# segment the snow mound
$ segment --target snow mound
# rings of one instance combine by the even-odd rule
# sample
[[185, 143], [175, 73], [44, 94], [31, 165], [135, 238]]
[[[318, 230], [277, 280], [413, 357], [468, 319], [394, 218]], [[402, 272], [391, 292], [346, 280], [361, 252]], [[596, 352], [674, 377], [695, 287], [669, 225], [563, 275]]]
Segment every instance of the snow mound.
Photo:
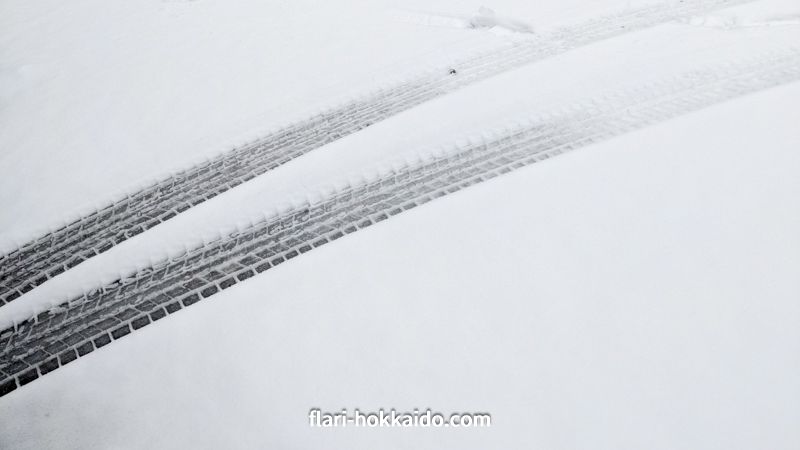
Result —
[[497, 15], [492, 9], [482, 6], [477, 11], [466, 14], [454, 14], [439, 12], [431, 12], [407, 10], [392, 10], [389, 14], [390, 18], [397, 21], [422, 26], [433, 26], [466, 29], [474, 29], [490, 31], [496, 34], [525, 33], [533, 33], [533, 26], [526, 22]]
[[787, 26], [796, 26], [800, 25], [800, 15], [796, 16], [775, 17], [764, 20], [755, 20], [733, 16], [710, 15], [690, 18], [687, 23], [692, 26], [696, 26], [716, 28], [760, 27]]
[[691, 26], [714, 28], [736, 28], [759, 27], [794, 26], [800, 25], [800, 6], [795, 2], [780, 2], [770, 9], [761, 9], [749, 8], [725, 11], [724, 13], [707, 14], [695, 16], [681, 21]]

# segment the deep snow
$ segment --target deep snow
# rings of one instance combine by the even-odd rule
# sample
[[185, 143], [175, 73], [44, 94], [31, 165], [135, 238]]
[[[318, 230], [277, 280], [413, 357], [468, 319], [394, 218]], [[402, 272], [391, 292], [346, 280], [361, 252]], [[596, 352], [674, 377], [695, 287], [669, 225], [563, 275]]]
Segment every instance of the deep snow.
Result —
[[[528, 168], [424, 206], [292, 261], [121, 340], [0, 399], [0, 448], [306, 448], [497, 447], [528, 448], [794, 448], [800, 445], [800, 382], [800, 319], [798, 178], [800, 135], [796, 130], [800, 89], [796, 84], [737, 99]], [[421, 26], [391, 18], [399, 10], [468, 16], [480, 7], [463, 2], [291, 3], [152, 2], [137, 4], [86, 1], [57, 7], [44, 1], [0, 4], [0, 100], [0, 236], [8, 242], [24, 241], [35, 229], [109, 199], [110, 195], [278, 122], [397, 75], [504, 39], [484, 29]], [[144, 266], [168, 250], [213, 235], [347, 178], [364, 176], [397, 158], [407, 158], [503, 123], [606, 92], [716, 62], [742, 58], [800, 42], [791, 21], [799, 11], [791, 2], [766, 1], [598, 43], [494, 78], [423, 105], [303, 157], [197, 208], [76, 268], [0, 310], [0, 320], [10, 320], [94, 286], [130, 266]], [[442, 412], [487, 411], [493, 414], [493, 428], [465, 430], [310, 429], [307, 412], [312, 409], [431, 408]], [[538, 32], [626, 6], [609, 1], [560, 3], [505, 1], [489, 5], [499, 16], [520, 18]], [[747, 26], [767, 22], [786, 26]]]

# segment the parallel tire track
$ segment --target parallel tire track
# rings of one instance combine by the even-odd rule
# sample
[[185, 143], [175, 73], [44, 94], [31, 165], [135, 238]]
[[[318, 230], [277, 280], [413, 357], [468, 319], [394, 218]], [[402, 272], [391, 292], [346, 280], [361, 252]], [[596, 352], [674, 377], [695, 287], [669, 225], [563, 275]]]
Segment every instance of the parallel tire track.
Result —
[[499, 73], [559, 54], [573, 48], [644, 28], [752, 0], [687, 0], [668, 2], [594, 20], [579, 26], [559, 30], [551, 36], [532, 41], [511, 43], [498, 50], [487, 51], [477, 57], [455, 62], [447, 68], [416, 77], [400, 85], [373, 93], [328, 112], [288, 127], [283, 130], [180, 173], [24, 245], [0, 258], [0, 306], [14, 300], [50, 279], [96, 255], [232, 188], [304, 154], [412, 107]]
[[560, 111], [491, 139], [471, 143], [447, 154], [418, 164], [399, 168], [375, 181], [346, 188], [316, 203], [299, 207], [283, 215], [255, 225], [218, 241], [104, 286], [0, 332], [0, 397], [130, 333], [308, 251], [440, 197], [556, 155], [739, 96], [800, 79], [800, 53], [793, 51], [706, 70], [696, 70], [679, 77], [612, 95], [567, 111]]

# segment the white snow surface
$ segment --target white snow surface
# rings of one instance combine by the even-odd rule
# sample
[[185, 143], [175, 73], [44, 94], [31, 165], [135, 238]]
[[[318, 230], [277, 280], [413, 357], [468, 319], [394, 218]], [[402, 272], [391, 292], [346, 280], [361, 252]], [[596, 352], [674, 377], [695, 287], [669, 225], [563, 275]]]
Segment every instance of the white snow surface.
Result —
[[[134, 333], [0, 399], [0, 448], [743, 448], [800, 448], [800, 243], [800, 132], [800, 85], [792, 84], [737, 99], [538, 164], [430, 203], [314, 251]], [[43, 0], [0, 3], [0, 238], [7, 249], [176, 169], [253, 139], [289, 119], [303, 117], [347, 97], [519, 36], [514, 28], [451, 26], [489, 8], [497, 20], [528, 24], [535, 34], [644, 3], [603, 0], [554, 2], [509, 0], [478, 4], [454, 0], [365, 2], [149, 1], [134, 3], [84, 0], [62, 4]], [[596, 43], [492, 78], [427, 103], [312, 152], [195, 208], [74, 268], [0, 309], [0, 328], [187, 246], [195, 246], [350, 180], [371, 176], [398, 161], [417, 158], [544, 111], [686, 71], [800, 44], [799, 6], [790, 1], [766, 0]], [[492, 413], [491, 429], [320, 429], [308, 427], [308, 410], [338, 411], [342, 409]]]

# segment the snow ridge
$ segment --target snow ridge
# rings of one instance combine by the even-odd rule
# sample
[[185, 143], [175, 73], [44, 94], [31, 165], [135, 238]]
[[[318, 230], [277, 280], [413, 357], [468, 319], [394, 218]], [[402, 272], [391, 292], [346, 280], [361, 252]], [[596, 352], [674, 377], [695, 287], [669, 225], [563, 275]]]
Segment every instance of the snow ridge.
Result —
[[16, 299], [52, 278], [103, 252], [197, 205], [306, 153], [422, 103], [505, 71], [556, 55], [577, 47], [674, 20], [753, 0], [696, 0], [692, 1], [664, 2], [589, 21], [582, 25], [557, 30], [549, 36], [505, 43], [501, 46], [429, 71], [391, 87], [367, 94], [292, 124], [257, 141], [220, 155], [158, 181], [134, 193], [125, 193], [121, 198], [0, 256], [0, 306]]
[[791, 50], [708, 69], [697, 70], [656, 83], [615, 93], [581, 105], [522, 122], [499, 135], [491, 135], [456, 146], [429, 160], [396, 168], [374, 181], [351, 185], [206, 245], [121, 278], [3, 330], [0, 336], [0, 397], [132, 332], [313, 249], [431, 201], [514, 170], [581, 147], [681, 115], [716, 103], [778, 85], [800, 80], [800, 52]]

